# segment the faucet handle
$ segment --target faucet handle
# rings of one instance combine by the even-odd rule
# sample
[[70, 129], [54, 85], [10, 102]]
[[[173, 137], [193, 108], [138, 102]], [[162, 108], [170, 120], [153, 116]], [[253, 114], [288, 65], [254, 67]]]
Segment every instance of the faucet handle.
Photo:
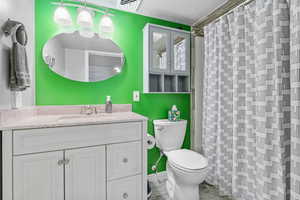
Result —
[[85, 112], [85, 106], [81, 106], [81, 109], [80, 114], [84, 114]]
[[83, 105], [81, 108], [81, 114], [86, 114], [87, 110], [87, 105]]
[[94, 111], [95, 111], [93, 106], [89, 105], [85, 105], [83, 106], [82, 106], [81, 110], [81, 114], [83, 114], [90, 115], [94, 113]]
[[94, 106], [94, 114], [98, 114], [97, 106]]

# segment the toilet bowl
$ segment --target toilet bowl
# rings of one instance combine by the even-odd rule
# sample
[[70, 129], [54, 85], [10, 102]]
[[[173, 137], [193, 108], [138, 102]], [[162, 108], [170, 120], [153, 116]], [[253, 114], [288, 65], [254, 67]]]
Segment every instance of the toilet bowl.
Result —
[[185, 149], [181, 149], [185, 133], [187, 123], [188, 122], [184, 120], [176, 122], [171, 122], [167, 120], [154, 120], [156, 143], [158, 147], [167, 157], [167, 173], [168, 179], [166, 185], [170, 200], [199, 200], [199, 184], [203, 182], [207, 174], [208, 168], [208, 162], [206, 158], [200, 154], [196, 152], [189, 150]]
[[172, 200], [182, 200], [186, 199], [193, 200], [199, 200], [199, 184], [203, 182], [207, 174], [207, 169], [208, 163], [206, 158], [199, 154], [189, 150], [183, 149], [181, 150], [177, 150], [165, 153], [168, 159], [167, 166], [167, 172], [168, 176], [167, 185], [167, 190], [169, 195]]

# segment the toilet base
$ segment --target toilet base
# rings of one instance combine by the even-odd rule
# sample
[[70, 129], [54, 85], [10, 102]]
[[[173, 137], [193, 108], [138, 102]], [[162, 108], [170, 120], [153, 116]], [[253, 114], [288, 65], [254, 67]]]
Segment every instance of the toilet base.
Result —
[[174, 173], [170, 166], [167, 166], [168, 179], [166, 183], [166, 186], [169, 197], [170, 200], [198, 200], [200, 199], [199, 190], [199, 184], [194, 185], [180, 184], [178, 180], [177, 183], [175, 180]]
[[199, 187], [198, 185], [194, 186], [182, 186], [178, 185], [172, 186], [169, 185], [169, 182], [167, 182], [167, 187], [169, 198], [171, 200], [199, 200], [200, 198], [199, 191]]

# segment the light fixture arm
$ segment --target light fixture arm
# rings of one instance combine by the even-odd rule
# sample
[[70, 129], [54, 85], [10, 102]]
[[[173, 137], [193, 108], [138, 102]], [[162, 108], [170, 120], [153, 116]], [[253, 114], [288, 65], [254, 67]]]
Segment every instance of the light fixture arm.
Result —
[[[60, 6], [62, 2], [64, 3], [62, 4], [66, 7], [84, 8], [88, 9], [88, 10], [103, 14], [107, 15], [108, 16], [115, 16], [111, 13], [109, 13], [109, 9], [107, 8], [102, 10], [90, 7], [89, 7], [87, 3], [85, 5], [81, 5], [74, 3], [67, 3], [63, 2], [63, 0], [59, 1], [61, 2], [51, 2], [51, 4], [56, 6]], [[86, 3], [86, 0], [85, 1]]]

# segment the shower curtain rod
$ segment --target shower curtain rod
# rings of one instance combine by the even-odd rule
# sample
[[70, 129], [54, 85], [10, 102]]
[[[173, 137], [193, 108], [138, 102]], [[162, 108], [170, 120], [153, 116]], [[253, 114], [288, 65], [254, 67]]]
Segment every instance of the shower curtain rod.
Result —
[[204, 26], [205, 26], [215, 21], [218, 21], [222, 16], [227, 15], [233, 12], [233, 9], [238, 7], [247, 5], [254, 1], [255, 0], [228, 0], [227, 2], [220, 7], [215, 10], [203, 19], [201, 19], [192, 26], [192, 31], [195, 36], [199, 36], [203, 37], [204, 35], [204, 29], [203, 31]]
[[216, 22], [220, 21], [221, 18], [228, 15], [233, 13], [233, 9], [239, 8], [239, 7], [248, 5], [249, 4], [253, 2], [255, 0], [247, 0], [249, 1], [244, 1], [246, 2], [242, 3], [229, 11], [220, 16], [211, 22], [217, 23]]

